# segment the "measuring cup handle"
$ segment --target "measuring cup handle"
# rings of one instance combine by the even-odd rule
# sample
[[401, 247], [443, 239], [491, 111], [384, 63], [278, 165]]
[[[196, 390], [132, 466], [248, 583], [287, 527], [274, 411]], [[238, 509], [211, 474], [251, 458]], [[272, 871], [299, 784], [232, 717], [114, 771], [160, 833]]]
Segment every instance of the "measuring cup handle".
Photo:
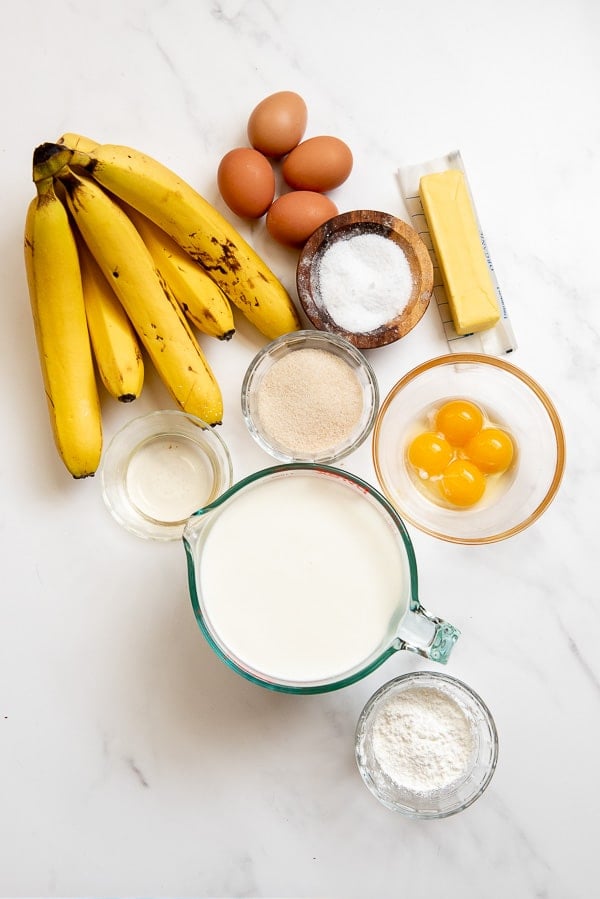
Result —
[[404, 621], [401, 632], [398, 636], [399, 644], [398, 648], [414, 652], [433, 661], [443, 664], [447, 662], [453, 647], [460, 635], [460, 631], [449, 623], [429, 613], [420, 605], [418, 608], [409, 612]]

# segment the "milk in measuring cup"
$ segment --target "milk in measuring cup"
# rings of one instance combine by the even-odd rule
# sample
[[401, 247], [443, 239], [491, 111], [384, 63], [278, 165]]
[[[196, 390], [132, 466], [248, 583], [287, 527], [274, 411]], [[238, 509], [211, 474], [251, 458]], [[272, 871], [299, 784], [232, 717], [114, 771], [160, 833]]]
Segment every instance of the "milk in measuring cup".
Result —
[[197, 576], [205, 622], [215, 642], [244, 669], [277, 682], [316, 682], [341, 676], [363, 667], [389, 646], [408, 605], [410, 584], [405, 551], [399, 547], [400, 535], [391, 518], [359, 489], [340, 478], [317, 478], [306, 472], [298, 476], [260, 480], [228, 502], [209, 520]]

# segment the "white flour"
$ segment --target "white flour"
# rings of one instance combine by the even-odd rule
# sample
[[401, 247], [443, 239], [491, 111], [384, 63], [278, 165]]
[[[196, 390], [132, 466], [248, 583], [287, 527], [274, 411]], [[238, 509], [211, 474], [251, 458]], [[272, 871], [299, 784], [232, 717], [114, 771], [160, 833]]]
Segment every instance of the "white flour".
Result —
[[447, 787], [461, 778], [468, 771], [476, 745], [473, 727], [467, 715], [456, 701], [444, 691], [431, 687], [409, 689], [389, 698], [379, 711], [373, 725], [373, 751], [381, 768], [396, 785], [414, 792], [427, 793]]

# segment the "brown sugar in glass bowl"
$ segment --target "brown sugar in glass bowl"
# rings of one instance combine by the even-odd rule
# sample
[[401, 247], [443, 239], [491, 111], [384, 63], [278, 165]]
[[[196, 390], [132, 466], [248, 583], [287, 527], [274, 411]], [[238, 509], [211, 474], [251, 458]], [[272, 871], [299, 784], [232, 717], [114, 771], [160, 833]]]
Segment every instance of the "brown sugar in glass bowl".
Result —
[[250, 434], [266, 452], [283, 462], [332, 462], [347, 455], [360, 446], [371, 431], [379, 405], [379, 390], [374, 372], [360, 351], [341, 337], [312, 330], [291, 333], [275, 340], [259, 351], [249, 366], [243, 381], [241, 396], [242, 410]]
[[[297, 264], [296, 280], [299, 299], [303, 309], [311, 323], [316, 329], [340, 335], [359, 349], [369, 349], [389, 344], [401, 338], [411, 331], [420, 320], [428, 307], [433, 287], [433, 268], [428, 249], [416, 231], [404, 221], [384, 212], [365, 210], [356, 210], [335, 216], [327, 221], [314, 232], [304, 245]], [[326, 305], [326, 297], [321, 296], [320, 283], [320, 269], [324, 255], [339, 241], [344, 241], [362, 235], [376, 235], [394, 242], [402, 251], [408, 264], [412, 281], [412, 290], [399, 314], [370, 331], [361, 332], [348, 330], [335, 322]]]

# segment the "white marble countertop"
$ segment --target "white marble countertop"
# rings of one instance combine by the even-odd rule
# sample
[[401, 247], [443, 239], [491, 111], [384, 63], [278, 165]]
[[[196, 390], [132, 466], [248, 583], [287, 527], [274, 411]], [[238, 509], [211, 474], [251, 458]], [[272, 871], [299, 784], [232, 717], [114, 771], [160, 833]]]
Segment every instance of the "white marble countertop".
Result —
[[[432, 897], [586, 899], [595, 894], [600, 713], [599, 617], [596, 587], [599, 417], [597, 215], [599, 176], [600, 15], [595, 0], [396, 3], [150, 0], [106, 0], [98, 5], [22, 0], [4, 10], [0, 52], [3, 115], [1, 236], [3, 272], [2, 598], [0, 602], [0, 892], [1, 896], [180, 897]], [[309, 108], [307, 137], [327, 133], [343, 138], [354, 152], [354, 172], [333, 196], [340, 211], [371, 207], [404, 216], [396, 175], [397, 168], [460, 148], [519, 345], [511, 360], [541, 383], [557, 405], [567, 435], [568, 463], [559, 495], [541, 520], [517, 537], [481, 548], [446, 544], [410, 528], [419, 564], [422, 601], [463, 631], [446, 670], [478, 690], [494, 713], [501, 743], [496, 775], [481, 800], [460, 815], [436, 822], [408, 821], [376, 803], [354, 767], [353, 736], [361, 706], [381, 683], [400, 673], [431, 666], [409, 653], [399, 653], [364, 681], [328, 695], [299, 697], [271, 693], [236, 676], [211, 653], [195, 623], [187, 591], [182, 545], [148, 543], [122, 531], [104, 510], [98, 478], [72, 482], [54, 452], [42, 390], [23, 269], [22, 236], [34, 147], [69, 130], [142, 149], [176, 170], [219, 206], [214, 174], [222, 154], [245, 141], [247, 115], [261, 98], [283, 88], [300, 92]], [[262, 341], [240, 321], [238, 333], [228, 345], [204, 343], [223, 389], [227, 409], [221, 433], [231, 448], [236, 478], [271, 464], [245, 431], [239, 408], [240, 378]], [[417, 328], [394, 346], [369, 352], [383, 394], [416, 363], [448, 351], [434, 304]], [[172, 404], [151, 374], [135, 409], [103, 398], [105, 440], [133, 415]], [[250, 227], [237, 224], [292, 292], [297, 254], [267, 240], [262, 222]], [[374, 475], [367, 443], [344, 466], [372, 480]]]

